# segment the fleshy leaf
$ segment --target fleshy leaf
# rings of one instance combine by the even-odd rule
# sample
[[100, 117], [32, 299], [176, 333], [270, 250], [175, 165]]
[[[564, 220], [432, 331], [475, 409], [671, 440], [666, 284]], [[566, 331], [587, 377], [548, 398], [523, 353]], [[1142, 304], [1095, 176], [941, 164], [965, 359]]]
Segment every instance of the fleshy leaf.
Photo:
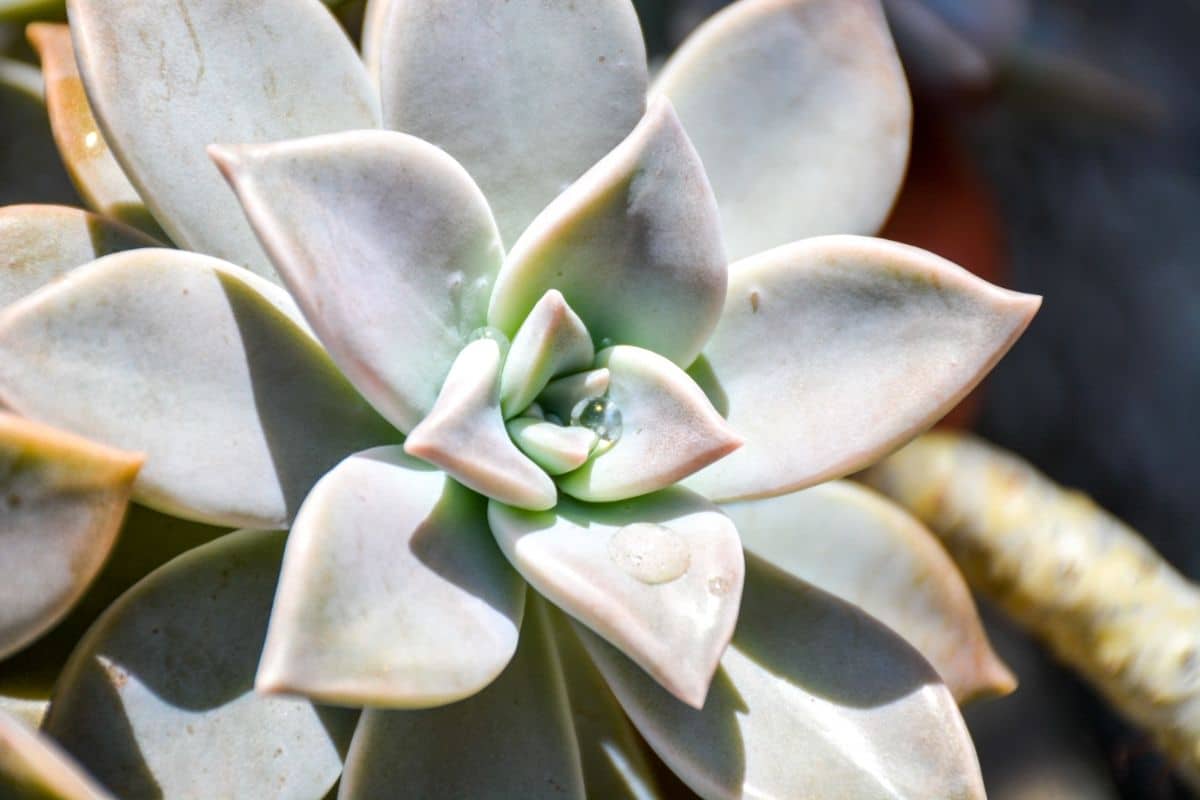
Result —
[[214, 147], [209, 150], [237, 192], [248, 217], [284, 281], [327, 348], [359, 390], [399, 429], [408, 432], [429, 412], [453, 360], [475, 330], [485, 325], [490, 291], [503, 258], [499, 235], [483, 195], [461, 166], [436, 147], [407, 135], [381, 131], [358, 131], [250, 147]]
[[284, 534], [244, 531], [228, 535], [176, 558], [131, 589], [100, 618], [77, 648], [59, 680], [43, 729], [119, 797], [319, 797], [336, 781], [354, 718], [353, 712], [314, 707], [308, 701], [260, 696], [251, 687], [284, 548]]
[[0, 710], [0, 796], [14, 800], [113, 800], [112, 796], [96, 783], [66, 754], [50, 739], [28, 728], [16, 719]]
[[23, 205], [0, 208], [0, 309], [8, 305], [77, 267], [114, 252], [132, 249], [157, 246], [156, 242], [130, 227], [81, 210], [64, 206], [42, 205]]
[[507, 429], [514, 443], [549, 475], [559, 475], [577, 468], [585, 463], [598, 441], [598, 435], [590, 429], [579, 426], [565, 426], [533, 417], [522, 417], [507, 423]]
[[502, 358], [498, 342], [484, 337], [469, 344], [455, 361], [432, 411], [411, 433], [404, 445], [408, 453], [438, 466], [469, 488], [510, 505], [538, 510], [554, 507], [557, 493], [551, 478], [516, 447], [508, 435], [499, 405], [498, 384]]
[[99, 616], [128, 589], [155, 569], [180, 554], [229, 532], [223, 529], [166, 516], [134, 504], [129, 508], [113, 549], [99, 574], [66, 617], [32, 645], [0, 662], [0, 710], [9, 710], [36, 728], [41, 725], [54, 683], [78, 642]]
[[506, 243], [512, 245], [541, 209], [630, 133], [644, 111], [648, 77], [644, 45], [635, 10], [629, 0], [589, 0], [585, 3], [549, 3], [544, 0], [404, 0], [369, 0], [365, 38], [368, 58], [378, 72], [386, 127], [412, 134], [441, 147], [461, 163], [481, 185], [497, 218]]
[[494, 535], [511, 563], [547, 599], [618, 646], [668, 690], [689, 705], [701, 707], [718, 661], [728, 642], [737, 618], [743, 578], [743, 556], [736, 529], [730, 519], [700, 496], [679, 488], [625, 502], [594, 505], [562, 499], [553, 511], [537, 513], [512, 508], [492, 502], [487, 515]]
[[318, 701], [355, 706], [421, 708], [453, 702], [474, 694], [496, 678], [516, 651], [526, 587], [490, 538], [486, 500], [455, 483], [444, 474], [406, 456], [399, 446], [368, 451], [345, 460], [314, 487], [293, 524], [256, 685], [260, 691], [297, 693]]
[[964, 579], [934, 536], [914, 518], [876, 493], [842, 480], [780, 497], [729, 504], [721, 507], [734, 521], [746, 549], [791, 574], [860, 607], [906, 639], [932, 663], [960, 703], [979, 696], [1009, 694], [1016, 686], [1015, 678], [993, 652]]
[[135, 498], [161, 511], [214, 524], [285, 527], [314, 482], [349, 453], [398, 439], [398, 435], [361, 400], [313, 339], [293, 319], [298, 313], [285, 292], [249, 272], [205, 256], [170, 250], [146, 249], [111, 255], [79, 269], [8, 308], [0, 317], [0, 400], [19, 413], [123, 449], [145, 452], [148, 458], [135, 487]]
[[689, 486], [718, 501], [770, 496], [800, 489], [862, 469], [928, 427], [959, 402], [1009, 349], [1037, 312], [1041, 299], [998, 288], [933, 254], [901, 244], [861, 237], [831, 236], [795, 243], [733, 264], [724, 316], [706, 351], [709, 397], [717, 396], [731, 426], [746, 439], [743, 448], [688, 479]]
[[531, 595], [516, 656], [496, 681], [475, 696], [451, 705], [419, 711], [394, 711], [366, 709], [351, 743], [338, 800], [369, 800], [394, 796], [401, 786], [405, 797], [504, 798], [585, 798], [578, 752], [563, 677], [546, 618], [546, 609]]
[[100, 571], [115, 541], [142, 457], [103, 446], [0, 411], [0, 563], [7, 565], [5, 579], [0, 585], [0, 659], [20, 649], [52, 627], [69, 611]]
[[635, 131], [547, 207], [512, 248], [498, 277], [489, 312], [489, 322], [511, 337], [541, 297], [550, 289], [558, 289], [587, 327], [595, 342], [637, 345], [659, 353], [685, 367], [695, 359], [717, 323], [728, 275], [715, 202], [699, 159], [668, 101], [657, 97]]
[[568, 422], [571, 417], [571, 412], [580, 401], [605, 395], [608, 391], [611, 380], [611, 372], [606, 368], [599, 368], [554, 380], [549, 383], [538, 397], [538, 403], [544, 414], [554, 414], [561, 422]]
[[56, 145], [75, 187], [88, 206], [104, 215], [142, 229], [155, 236], [162, 236], [161, 231], [111, 152], [91, 110], [77, 66], [69, 28], [64, 24], [38, 23], [28, 27], [28, 38], [41, 59], [45, 84], [47, 109]]
[[220, 0], [179, 0], [171, 4], [140, 0], [69, 0], [71, 31], [87, 94], [114, 155], [158, 221], [177, 244], [245, 266], [271, 278], [275, 276], [231, 192], [209, 160], [204, 148], [215, 142], [267, 142], [346, 130], [379, 127], [377, 95], [354, 49], [332, 15], [316, 0], [260, 0], [250, 3], [231, 3]]
[[707, 21], [680, 47], [658, 75], [654, 88], [670, 97], [702, 158], [721, 210], [723, 230], [731, 258], [739, 259], [809, 236], [844, 233], [872, 234], [883, 224], [905, 173], [910, 138], [911, 106], [907, 85], [878, 0], [740, 0]]
[[593, 502], [607, 502], [637, 496], [668, 487], [739, 448], [741, 439], [717, 413], [699, 386], [682, 370], [663, 357], [638, 347], [618, 346], [600, 352], [596, 363], [611, 371], [608, 400], [621, 414], [621, 432], [611, 447], [574, 472], [559, 479], [561, 491], [580, 499]]
[[563, 671], [582, 763], [584, 782], [589, 797], [611, 800], [657, 800], [660, 796], [652, 770], [646, 759], [644, 749], [615, 697], [590, 659], [565, 615], [551, 608], [549, 614], [557, 651]]
[[[49, 19], [60, 18], [65, 12], [67, 0], [0, 0], [0, 23], [13, 22], [22, 22], [34, 19]], [[345, 5], [346, 0], [322, 0], [327, 6], [334, 7]]]
[[515, 334], [501, 374], [500, 393], [502, 411], [506, 420], [524, 411], [554, 377], [586, 370], [593, 362], [595, 350], [587, 328], [566, 302], [559, 291], [551, 289], [538, 301]]
[[984, 791], [972, 743], [952, 697], [925, 660], [899, 637], [859, 610], [751, 556], [747, 560], [747, 580], [737, 632], [720, 665], [703, 711], [680, 704], [614, 648], [581, 627], [576, 627], [594, 660], [636, 726], [666, 764], [692, 789], [709, 800], [749, 797], [810, 798], [867, 798], [984, 800]]

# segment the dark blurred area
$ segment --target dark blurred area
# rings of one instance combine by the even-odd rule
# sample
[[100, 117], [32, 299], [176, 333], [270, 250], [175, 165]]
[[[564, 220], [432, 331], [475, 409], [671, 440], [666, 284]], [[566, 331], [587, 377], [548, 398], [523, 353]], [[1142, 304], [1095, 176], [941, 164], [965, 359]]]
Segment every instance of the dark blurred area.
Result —
[[[1057, 0], [1034, 3], [1009, 75], [984, 102], [956, 114], [955, 122], [993, 192], [999, 209], [1012, 286], [1046, 296], [1044, 308], [1024, 339], [989, 380], [978, 429], [983, 435], [1027, 457], [1059, 482], [1083, 489], [1146, 536], [1179, 569], [1194, 579], [1200, 576], [1200, 471], [1195, 462], [1200, 440], [1200, 228], [1200, 4], [1186, 0]], [[1168, 777], [1168, 770], [1143, 736], [1121, 725], [1100, 703], [1059, 677], [1063, 696], [1079, 711], [1078, 735], [1099, 741], [1122, 797], [1154, 799], [1192, 797]], [[986, 770], [989, 753], [986, 740], [980, 747]], [[1057, 75], [1038, 73], [1062, 63]]]

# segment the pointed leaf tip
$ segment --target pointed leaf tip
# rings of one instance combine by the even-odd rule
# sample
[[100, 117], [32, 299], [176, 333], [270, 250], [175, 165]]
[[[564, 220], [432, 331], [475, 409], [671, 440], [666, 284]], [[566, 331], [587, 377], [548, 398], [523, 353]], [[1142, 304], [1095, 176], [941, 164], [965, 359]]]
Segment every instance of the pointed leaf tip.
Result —
[[97, 576], [113, 548], [143, 456], [111, 448], [8, 413], [0, 412], [0, 533], [0, 562], [10, 567], [7, 580], [0, 587], [0, 659], [19, 650], [49, 630], [71, 610]]
[[1015, 689], [1015, 678], [992, 650], [965, 580], [933, 534], [905, 511], [874, 492], [847, 481], [833, 481], [802, 491], [765, 499], [741, 501], [720, 506], [736, 523], [744, 548], [781, 569], [865, 610], [901, 635], [930, 661], [960, 703], [979, 697], [1004, 695]]
[[266, 144], [209, 147], [209, 153], [236, 192], [251, 224], [283, 280], [328, 351], [360, 392], [401, 431], [410, 432], [431, 408], [451, 364], [475, 331], [486, 324], [487, 300], [504, 255], [495, 221], [479, 188], [461, 166], [437, 147], [409, 135], [382, 131], [355, 131]]
[[702, 797], [726, 800], [748, 797], [811, 798], [878, 798], [984, 800], [985, 793], [973, 744], [953, 698], [924, 659], [896, 635], [859, 610], [751, 556], [747, 558], [746, 586], [736, 633], [724, 655], [702, 710], [679, 703], [615, 648], [592, 633], [578, 628], [585, 646], [637, 728], [674, 773]]
[[682, 489], [673, 489], [619, 503], [589, 504], [563, 498], [552, 512], [531, 513], [491, 502], [488, 515], [492, 530], [509, 561], [544, 597], [624, 651], [674, 696], [693, 707], [702, 708], [716, 667], [736, 624], [745, 569], [740, 542], [732, 521], [700, 496]]
[[595, 356], [594, 346], [589, 331], [557, 289], [549, 289], [537, 303], [523, 322], [514, 337], [501, 374], [500, 391], [502, 409], [507, 420], [527, 408], [553, 378], [584, 370], [591, 365]]
[[255, 684], [259, 691], [297, 693], [321, 702], [396, 708], [424, 708], [461, 700], [483, 689], [503, 670], [516, 649], [526, 587], [498, 550], [486, 524], [486, 500], [449, 479], [445, 474], [406, 456], [399, 446], [366, 451], [347, 459], [321, 480], [306, 499], [291, 530], [268, 633]]
[[722, 395], [728, 422], [747, 440], [743, 448], [688, 479], [687, 485], [718, 501], [763, 497], [797, 490], [862, 469], [928, 427], [957, 404], [990, 370], [1020, 336], [1039, 307], [1041, 299], [993, 286], [950, 262], [918, 248], [868, 237], [833, 236], [808, 239], [734, 263], [722, 321], [706, 349], [711, 393]]
[[742, 444], [742, 438], [719, 414], [699, 386], [683, 370], [661, 355], [636, 347], [621, 345], [600, 352], [595, 363], [609, 371], [608, 401], [621, 417], [621, 433], [610, 447], [579, 469], [560, 478], [559, 486], [566, 493], [588, 502], [609, 502], [637, 496], [666, 488], [737, 450]]
[[497, 341], [485, 338], [470, 342], [456, 359], [431, 411], [411, 432], [404, 445], [406, 453], [441, 467], [457, 480], [475, 491], [509, 505], [535, 510], [552, 509], [558, 496], [553, 480], [513, 444], [506, 429], [500, 407], [498, 386], [502, 356]]
[[727, 264], [715, 201], [701, 162], [669, 102], [662, 97], [653, 100], [644, 118], [628, 137], [553, 201], [514, 244], [497, 279], [489, 310], [489, 323], [512, 336], [547, 289], [559, 289], [595, 340], [644, 347], [685, 366], [695, 359], [717, 323], [727, 282]]

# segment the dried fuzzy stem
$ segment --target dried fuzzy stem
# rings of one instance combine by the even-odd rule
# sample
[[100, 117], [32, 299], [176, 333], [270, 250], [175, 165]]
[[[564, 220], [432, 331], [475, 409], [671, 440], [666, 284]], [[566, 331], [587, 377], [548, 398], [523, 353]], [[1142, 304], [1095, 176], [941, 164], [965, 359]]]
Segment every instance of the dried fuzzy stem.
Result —
[[1122, 713], [1151, 732], [1193, 785], [1200, 787], [1200, 590], [1171, 568], [1142, 538], [1083, 494], [1064, 490], [1020, 459], [972, 437], [940, 432], [924, 436], [860, 477], [909, 509], [938, 535], [974, 587], [991, 598], [1049, 645], [1058, 657], [1079, 671]]

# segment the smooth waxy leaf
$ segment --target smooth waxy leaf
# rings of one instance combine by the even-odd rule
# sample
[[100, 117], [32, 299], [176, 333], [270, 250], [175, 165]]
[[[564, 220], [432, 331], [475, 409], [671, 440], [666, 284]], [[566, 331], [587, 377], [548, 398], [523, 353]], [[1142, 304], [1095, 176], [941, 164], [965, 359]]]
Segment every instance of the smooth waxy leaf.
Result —
[[316, 0], [268, 0], [233, 4], [216, 0], [181, 0], [172, 3], [141, 0], [69, 0], [71, 32], [88, 96], [114, 155], [162, 227], [178, 245], [237, 263], [273, 278], [274, 274], [233, 195], [209, 160], [204, 148], [215, 142], [234, 143], [267, 142], [346, 130], [378, 127], [378, 99], [357, 54], [331, 14]]
[[746, 549], [781, 569], [863, 609], [901, 635], [929, 660], [960, 702], [984, 695], [1008, 694], [1016, 687], [1016, 680], [991, 649], [966, 583], [935, 537], [908, 513], [871, 491], [842, 480], [778, 497], [727, 504], [721, 509], [733, 519]]
[[644, 112], [647, 81], [645, 50], [636, 14], [630, 0], [590, 0], [586, 3], [548, 3], [543, 0], [510, 0], [501, 4], [487, 0], [369, 0], [364, 38], [368, 59], [378, 72], [386, 127], [412, 134], [439, 146], [461, 162], [482, 187], [496, 215], [506, 243], [511, 245], [544, 207], [628, 134]]
[[549, 475], [559, 475], [577, 468], [585, 462], [598, 442], [598, 436], [593, 430], [579, 426], [566, 426], [534, 417], [522, 417], [507, 423], [507, 429], [514, 443]]
[[262, 696], [253, 692], [253, 680], [284, 548], [284, 534], [244, 531], [228, 535], [178, 557], [135, 586], [106, 612], [77, 647], [59, 682], [43, 728], [118, 797], [212, 797], [319, 798], [337, 779], [354, 718], [352, 712], [317, 708], [306, 701]]
[[514, 336], [502, 370], [500, 388], [501, 407], [506, 419], [523, 412], [553, 378], [561, 375], [581, 372], [591, 365], [595, 355], [594, 345], [587, 329], [557, 290], [549, 290], [535, 305]]
[[782, 494], [851, 473], [880, 458], [932, 424], [961, 400], [1008, 350], [1035, 314], [1041, 299], [1001, 289], [930, 253], [884, 240], [835, 235], [796, 243], [733, 264], [724, 316], [706, 351], [710, 397], [716, 397], [729, 423], [746, 441], [741, 449], [687, 480], [688, 485], [718, 501]]
[[[15, 203], [77, 203], [77, 197], [54, 146], [47, 117], [41, 72], [25, 63], [0, 57], [0, 108], [4, 108], [0, 120], [0, 206]], [[5, 34], [0, 26], [0, 39]]]
[[421, 708], [453, 702], [476, 693], [497, 677], [516, 650], [526, 586], [505, 560], [488, 531], [486, 500], [455, 483], [444, 474], [406, 456], [398, 446], [367, 451], [345, 460], [314, 487], [293, 524], [256, 687], [261, 691], [297, 693], [321, 701], [356, 706]]
[[550, 610], [550, 618], [557, 651], [563, 671], [582, 763], [584, 782], [589, 797], [617, 800], [655, 800], [660, 797], [653, 774], [641, 744], [615, 697], [590, 659], [565, 615], [555, 610]]
[[252, 147], [211, 147], [211, 153], [236, 190], [250, 220], [283, 279], [321, 339], [346, 374], [383, 415], [403, 431], [410, 431], [429, 412], [454, 358], [475, 330], [485, 325], [488, 299], [504, 254], [497, 229], [482, 194], [466, 172], [444, 152], [416, 138], [392, 132], [358, 131]]
[[669, 96], [702, 158], [720, 208], [724, 234], [731, 258], [741, 258], [809, 236], [840, 233], [873, 234], [883, 223], [904, 175], [910, 139], [911, 105], [905, 78], [877, 0], [741, 0], [708, 20], [676, 52], [657, 77], [655, 89]]
[[489, 312], [489, 322], [511, 337], [546, 291], [557, 288], [586, 325], [596, 343], [629, 344], [653, 350], [686, 367], [697, 356], [717, 322], [726, 285], [726, 263], [716, 206], [701, 163], [668, 102], [658, 97], [631, 135], [547, 207], [512, 248], [497, 281]]
[[564, 498], [553, 511], [539, 513], [523, 511], [492, 502], [488, 514], [491, 528], [504, 553], [521, 574], [546, 598], [620, 648], [668, 690], [689, 705], [702, 707], [712, 674], [736, 623], [743, 576], [742, 550], [733, 523], [715, 507], [690, 491], [675, 489], [630, 501], [599, 505], [580, 503]]
[[411, 432], [404, 445], [406, 452], [440, 467], [461, 483], [479, 493], [517, 507], [539, 510], [553, 507], [557, 493], [552, 479], [514, 445], [508, 434], [500, 409], [498, 387], [502, 356], [496, 340], [483, 338], [469, 344], [455, 361], [430, 414]]
[[985, 795], [971, 741], [951, 695], [924, 659], [900, 638], [857, 609], [750, 556], [739, 624], [701, 711], [678, 702], [615, 649], [578, 625], [577, 629], [594, 660], [638, 729], [663, 760], [689, 787], [708, 800], [749, 797], [810, 798], [869, 798], [982, 800]]
[[[0, 22], [21, 21], [28, 19], [36, 19], [59, 18], [64, 14], [67, 4], [66, 0], [0, 0]], [[323, 0], [327, 6], [334, 7], [344, 4], [344, 0]]]
[[611, 380], [611, 372], [606, 368], [598, 368], [551, 381], [538, 397], [538, 405], [544, 414], [552, 414], [564, 423], [570, 421], [572, 411], [580, 401], [605, 395], [608, 391]]
[[78, 642], [97, 618], [124, 592], [155, 569], [180, 554], [225, 534], [227, 530], [166, 516], [135, 504], [130, 506], [113, 548], [103, 568], [65, 618], [30, 646], [0, 661], [0, 710], [8, 710], [34, 727], [41, 725], [54, 683]]
[[20, 649], [48, 630], [69, 611], [98, 573], [113, 547], [142, 457], [97, 444], [0, 411], [0, 563], [5, 564], [7, 577], [0, 585], [0, 659]]
[[390, 711], [370, 709], [364, 711], [348, 755], [338, 800], [365, 800], [393, 796], [401, 786], [404, 797], [443, 797], [584, 798], [579, 752], [571, 723], [571, 712], [543, 606], [531, 596], [516, 656], [496, 681], [474, 697], [446, 706], [420, 711]]
[[9, 307], [0, 317], [0, 400], [19, 413], [123, 449], [144, 452], [148, 458], [134, 489], [137, 500], [165, 512], [215, 524], [285, 527], [315, 481], [349, 453], [400, 438], [355, 393], [314, 340], [288, 314], [299, 316], [285, 292], [250, 273], [208, 257], [177, 251], [148, 249], [115, 254], [80, 269]]
[[158, 226], [112, 154], [91, 110], [77, 66], [69, 28], [64, 24], [37, 23], [28, 27], [28, 37], [40, 57], [44, 74], [47, 109], [55, 141], [64, 164], [78, 192], [90, 208], [106, 216], [128, 223], [157, 236], [162, 235]]
[[51, 740], [29, 728], [15, 718], [0, 711], [0, 795], [11, 800], [113, 800], [111, 796], [89, 776]]
[[620, 414], [620, 432], [613, 445], [579, 469], [561, 478], [559, 484], [564, 492], [582, 500], [604, 502], [625, 499], [668, 487], [739, 448], [741, 439], [721, 417], [700, 388], [687, 374], [662, 356], [640, 348], [619, 345], [599, 353], [596, 364], [610, 370], [608, 401]]
[[111, 253], [135, 248], [157, 246], [155, 241], [120, 223], [75, 208], [49, 205], [22, 205], [0, 208], [0, 309], [8, 305], [77, 267]]

